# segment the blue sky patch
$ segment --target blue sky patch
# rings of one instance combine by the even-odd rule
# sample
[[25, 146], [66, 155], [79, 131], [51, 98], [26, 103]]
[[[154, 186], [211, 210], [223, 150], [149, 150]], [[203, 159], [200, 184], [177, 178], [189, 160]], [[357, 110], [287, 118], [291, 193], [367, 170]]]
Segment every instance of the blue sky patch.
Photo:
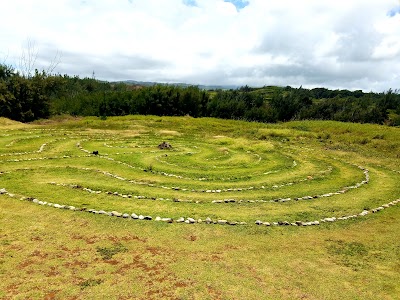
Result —
[[249, 5], [249, 1], [245, 0], [224, 0], [224, 2], [229, 2], [233, 4], [234, 6], [235, 4], [235, 6], [238, 11]]
[[393, 17], [397, 14], [400, 14], [400, 6], [398, 6], [390, 10], [387, 14], [388, 16]]
[[183, 0], [183, 3], [188, 6], [197, 6], [196, 0]]

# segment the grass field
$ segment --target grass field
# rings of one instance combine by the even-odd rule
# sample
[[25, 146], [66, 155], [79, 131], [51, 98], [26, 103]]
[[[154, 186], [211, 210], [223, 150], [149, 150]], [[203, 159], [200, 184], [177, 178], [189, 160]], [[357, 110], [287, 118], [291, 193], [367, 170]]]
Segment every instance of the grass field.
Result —
[[[400, 299], [400, 128], [373, 125], [315, 121], [275, 124], [183, 117], [126, 116], [105, 119], [60, 117], [26, 125], [0, 118], [0, 299]], [[161, 150], [157, 146], [165, 140], [173, 149]]]

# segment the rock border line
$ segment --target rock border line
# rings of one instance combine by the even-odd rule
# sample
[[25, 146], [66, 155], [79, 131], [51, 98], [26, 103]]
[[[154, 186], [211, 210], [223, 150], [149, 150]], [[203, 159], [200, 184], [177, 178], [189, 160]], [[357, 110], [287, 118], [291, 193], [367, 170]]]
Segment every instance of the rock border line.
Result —
[[[38, 200], [37, 198], [23, 196], [19, 198], [22, 201], [28, 201], [39, 205], [52, 207], [59, 209], [64, 209], [72, 211], [76, 211], [102, 215], [113, 217], [117, 217], [126, 219], [156, 221], [170, 223], [184, 223], [188, 224], [203, 223], [208, 224], [231, 225], [248, 225], [248, 222], [220, 219], [212, 219], [208, 217], [204, 219], [197, 219], [190, 217], [182, 217], [175, 219], [167, 217], [162, 217], [158, 216], [154, 218], [152, 216], [133, 213], [129, 214], [116, 211], [109, 211], [84, 208], [79, 208], [72, 206]], [[372, 213], [377, 213], [400, 203], [400, 198], [370, 210], [364, 210], [357, 214], [350, 215], [339, 217], [328, 217], [313, 221], [300, 221], [290, 222], [286, 221], [270, 222], [257, 220], [253, 223], [259, 226], [263, 225], [268, 227], [273, 226], [310, 226], [319, 225], [322, 223], [329, 223], [364, 217]], [[17, 198], [16, 194], [10, 193], [3, 187], [0, 191], [0, 195], [6, 195], [12, 198]]]

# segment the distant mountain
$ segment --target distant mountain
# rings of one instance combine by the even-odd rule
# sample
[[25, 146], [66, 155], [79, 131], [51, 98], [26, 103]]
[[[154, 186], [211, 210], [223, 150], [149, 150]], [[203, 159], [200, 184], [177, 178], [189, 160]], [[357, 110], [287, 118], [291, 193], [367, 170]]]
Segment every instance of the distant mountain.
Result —
[[168, 83], [154, 82], [140, 81], [130, 80], [126, 80], [124, 81], [118, 81], [115, 83], [124, 83], [130, 85], [148, 86], [161, 85], [170, 85], [183, 87], [196, 86], [200, 88], [200, 89], [209, 90], [224, 89], [222, 90], [236, 89], [240, 87], [241, 86], [231, 85], [201, 85], [182, 83]]

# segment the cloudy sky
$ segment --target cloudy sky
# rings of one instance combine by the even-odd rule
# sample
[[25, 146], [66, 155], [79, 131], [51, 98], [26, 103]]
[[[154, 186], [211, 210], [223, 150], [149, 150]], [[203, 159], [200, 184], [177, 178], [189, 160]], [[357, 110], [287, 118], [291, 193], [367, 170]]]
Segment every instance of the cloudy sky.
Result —
[[135, 0], [9, 0], [1, 2], [0, 17], [0, 61], [18, 67], [24, 48], [26, 53], [28, 39], [37, 53], [36, 68], [47, 69], [57, 53], [61, 53], [60, 62], [54, 72], [91, 78], [93, 70], [96, 78], [106, 80], [128, 80], [170, 82], [183, 82], [195, 84], [242, 85], [258, 86], [271, 85], [357, 89], [380, 92], [389, 89], [400, 89], [400, 1], [395, 0]]

